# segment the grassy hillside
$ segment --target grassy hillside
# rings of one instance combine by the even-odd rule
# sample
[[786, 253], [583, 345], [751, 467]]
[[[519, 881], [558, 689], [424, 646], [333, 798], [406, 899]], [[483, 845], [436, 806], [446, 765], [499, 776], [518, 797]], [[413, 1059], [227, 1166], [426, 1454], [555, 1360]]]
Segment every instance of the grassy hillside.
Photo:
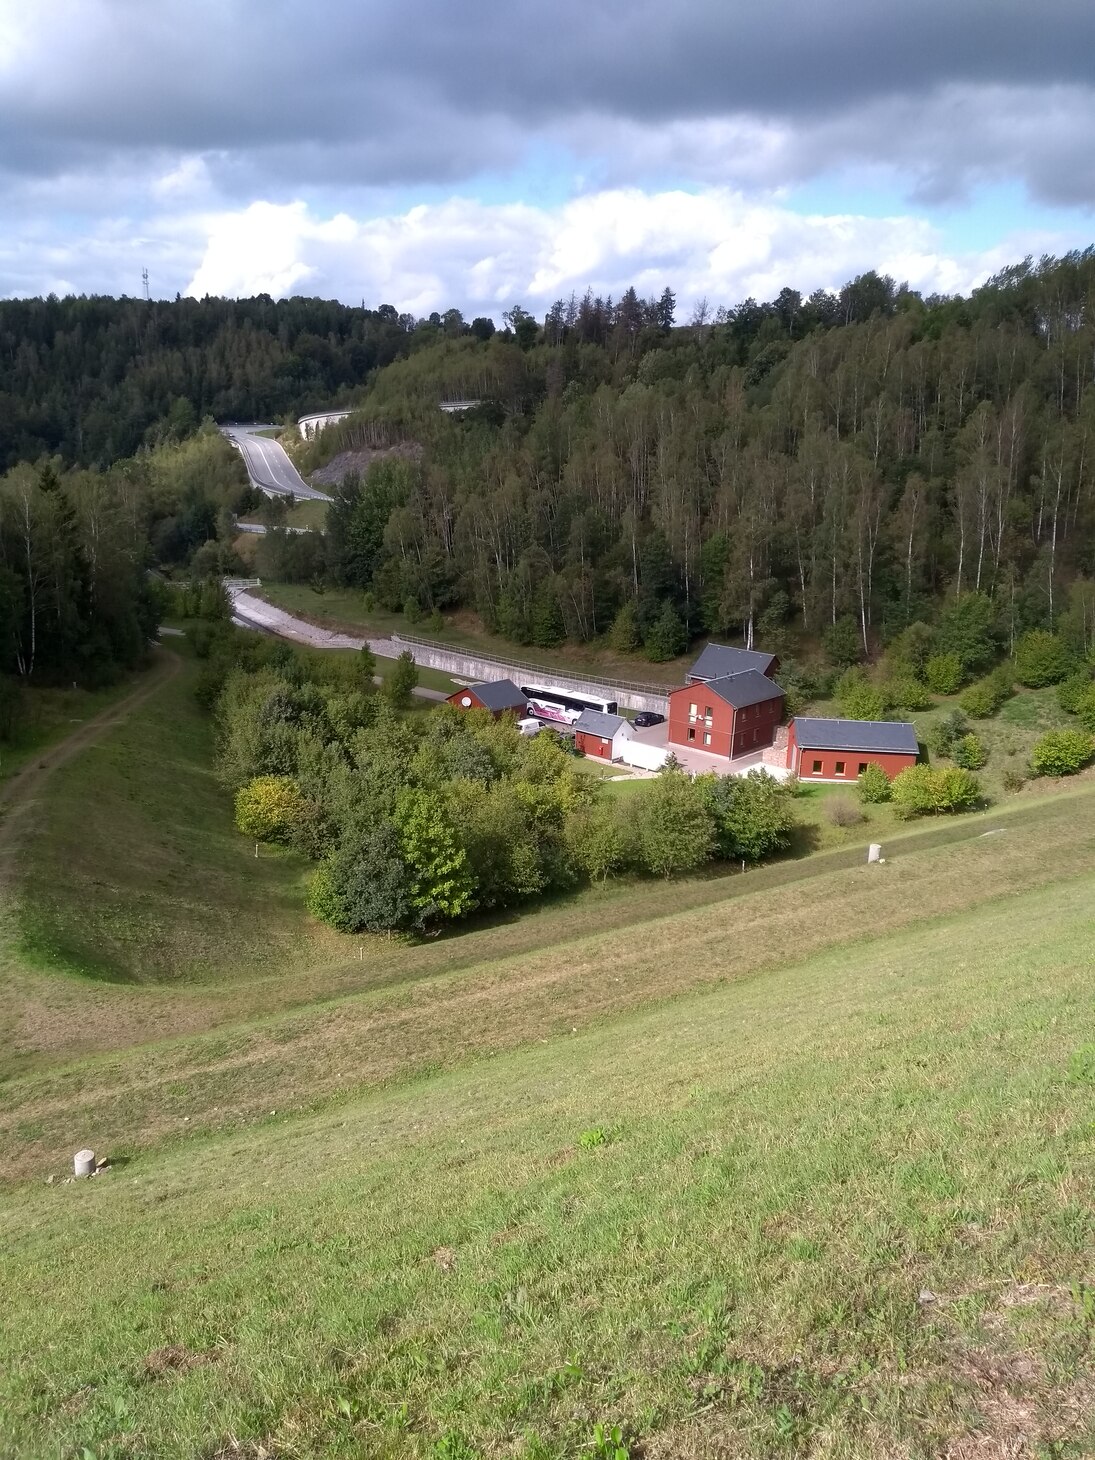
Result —
[[1092, 1017], [1089, 970], [1095, 878], [1083, 878], [792, 966], [711, 993], [303, 1118], [272, 1113], [255, 1129], [142, 1158], [83, 1185], [21, 1188], [6, 1199], [3, 1227], [8, 1262], [1, 1442], [5, 1453], [188, 1456], [611, 1456], [596, 1427], [618, 1427], [633, 1456], [1087, 1455], [1095, 1442], [1092, 1367]]
[[[428, 1457], [433, 1460], [661, 1457], [1082, 1457], [1095, 1445], [1092, 1090], [1095, 1030], [1090, 971], [1095, 883], [1093, 787], [1021, 796], [989, 814], [887, 835], [885, 867], [865, 867], [862, 844], [803, 856], [743, 875], [612, 886], [422, 943], [334, 938], [301, 912], [298, 862], [254, 854], [231, 830], [227, 802], [208, 772], [208, 727], [192, 703], [190, 661], [125, 721], [41, 784], [19, 857], [17, 918], [0, 925], [0, 1026], [7, 1077], [0, 1086], [5, 1317], [0, 1329], [0, 1454], [33, 1457]], [[87, 1142], [114, 1164], [91, 1183], [64, 1184], [73, 1151]]]

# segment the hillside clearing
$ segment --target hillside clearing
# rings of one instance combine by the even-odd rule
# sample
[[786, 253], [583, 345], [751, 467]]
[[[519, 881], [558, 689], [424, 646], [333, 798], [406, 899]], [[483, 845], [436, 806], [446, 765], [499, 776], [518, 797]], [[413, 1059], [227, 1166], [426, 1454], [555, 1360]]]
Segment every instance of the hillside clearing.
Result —
[[635, 1456], [1088, 1454], [1092, 1431], [1090, 1051], [1095, 1040], [1089, 981], [1093, 880], [1091, 876], [817, 958], [662, 1008], [308, 1117], [272, 1115], [257, 1128], [144, 1157], [83, 1185], [23, 1188], [4, 1199], [7, 1315], [0, 1442], [10, 1455], [89, 1450], [97, 1457], [210, 1455], [563, 1457], [590, 1453], [596, 1424], [619, 1425]]

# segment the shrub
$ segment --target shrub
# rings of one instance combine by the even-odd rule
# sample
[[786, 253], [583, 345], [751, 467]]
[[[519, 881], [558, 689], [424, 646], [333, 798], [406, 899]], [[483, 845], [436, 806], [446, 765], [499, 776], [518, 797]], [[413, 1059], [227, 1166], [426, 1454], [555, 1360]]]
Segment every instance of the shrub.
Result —
[[911, 676], [904, 676], [889, 681], [885, 687], [885, 692], [891, 705], [910, 711], [920, 711], [929, 709], [932, 704], [931, 696], [924, 683]]
[[1089, 684], [1082, 695], [1076, 701], [1074, 712], [1084, 730], [1095, 735], [1095, 684]]
[[1011, 769], [1007, 769], [1003, 772], [1002, 781], [1005, 791], [1013, 793], [1020, 791], [1025, 784], [1025, 777], [1018, 771]]
[[859, 798], [864, 804], [880, 804], [891, 801], [892, 791], [892, 784], [888, 775], [878, 763], [868, 763], [866, 770], [859, 775], [857, 787]]
[[928, 740], [930, 748], [935, 755], [952, 756], [957, 742], [968, 732], [968, 725], [964, 715], [960, 709], [952, 709], [929, 733]]
[[987, 718], [994, 714], [1013, 692], [1012, 672], [1009, 665], [1001, 665], [998, 669], [968, 687], [960, 696], [959, 703], [964, 711], [975, 718]]
[[1088, 731], [1068, 729], [1046, 733], [1034, 746], [1031, 755], [1031, 766], [1036, 774], [1054, 777], [1076, 774], [1095, 754], [1095, 739]]
[[987, 760], [987, 752], [983, 743], [977, 735], [969, 733], [959, 739], [954, 746], [953, 759], [959, 767], [969, 770], [977, 770], [983, 767]]
[[981, 795], [980, 785], [976, 777], [968, 770], [958, 767], [935, 768], [924, 765], [915, 765], [901, 772], [893, 782], [892, 791], [895, 808], [906, 817], [929, 814], [951, 813], [971, 809], [979, 802]]
[[865, 819], [865, 815], [859, 806], [848, 797], [838, 797], [830, 800], [826, 807], [826, 816], [830, 823], [839, 827], [846, 827], [861, 824]]
[[953, 694], [960, 688], [963, 677], [962, 661], [956, 653], [936, 654], [929, 658], [925, 666], [925, 679], [929, 689], [938, 694]]
[[871, 721], [882, 719], [887, 709], [887, 702], [884, 693], [868, 681], [861, 670], [852, 667], [841, 678], [836, 687], [836, 697], [842, 715], [852, 720]]
[[1058, 684], [1057, 696], [1058, 702], [1063, 710], [1071, 714], [1079, 714], [1079, 706], [1086, 696], [1095, 686], [1089, 670], [1085, 668], [1074, 672]]
[[1068, 655], [1064, 644], [1056, 635], [1044, 630], [1035, 629], [1018, 639], [1015, 650], [1015, 674], [1020, 683], [1032, 689], [1057, 683], [1065, 677], [1068, 669]]

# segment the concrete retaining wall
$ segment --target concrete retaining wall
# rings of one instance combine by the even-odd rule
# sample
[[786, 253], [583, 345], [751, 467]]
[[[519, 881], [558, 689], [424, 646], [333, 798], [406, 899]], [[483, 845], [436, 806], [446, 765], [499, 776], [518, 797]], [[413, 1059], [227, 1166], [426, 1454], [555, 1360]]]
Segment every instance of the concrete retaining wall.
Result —
[[436, 669], [470, 682], [489, 681], [508, 678], [517, 684], [552, 685], [575, 694], [592, 693], [616, 700], [621, 707], [636, 710], [651, 710], [665, 715], [667, 711], [667, 696], [665, 692], [615, 686], [586, 677], [521, 664], [516, 660], [494, 659], [466, 651], [450, 650], [393, 634], [391, 639], [397, 653], [408, 650], [417, 664]]

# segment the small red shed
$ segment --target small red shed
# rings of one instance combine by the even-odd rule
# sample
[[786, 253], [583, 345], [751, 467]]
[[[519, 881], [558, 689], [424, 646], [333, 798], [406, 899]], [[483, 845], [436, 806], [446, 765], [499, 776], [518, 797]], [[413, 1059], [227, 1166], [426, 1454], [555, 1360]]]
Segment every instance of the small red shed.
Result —
[[621, 741], [632, 738], [633, 730], [631, 723], [623, 716], [586, 709], [574, 724], [575, 745], [583, 754], [611, 761], [619, 757]]
[[668, 742], [730, 759], [760, 751], [772, 744], [784, 711], [784, 695], [778, 684], [756, 669], [752, 668], [706, 682], [690, 683], [670, 693]]
[[521, 719], [527, 711], [527, 700], [520, 688], [507, 678], [497, 681], [480, 683], [459, 689], [447, 697], [447, 703], [463, 710], [486, 709], [496, 720], [507, 714]]
[[871, 764], [879, 765], [891, 779], [901, 771], [917, 762], [919, 750], [915, 728], [910, 722], [881, 722], [801, 717], [796, 717], [789, 727], [787, 761], [788, 768], [804, 780], [853, 781]]

